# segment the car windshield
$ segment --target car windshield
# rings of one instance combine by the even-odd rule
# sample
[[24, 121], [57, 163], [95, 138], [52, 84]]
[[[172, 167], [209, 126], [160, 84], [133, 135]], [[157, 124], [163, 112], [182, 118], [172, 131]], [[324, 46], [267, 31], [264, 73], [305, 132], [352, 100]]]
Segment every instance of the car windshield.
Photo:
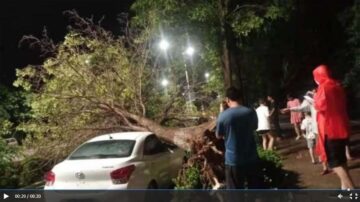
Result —
[[69, 158], [70, 160], [85, 159], [95, 159], [112, 158], [116, 158], [127, 157], [131, 155], [135, 142], [134, 140], [108, 140], [104, 141], [99, 141], [86, 143], [73, 152]]

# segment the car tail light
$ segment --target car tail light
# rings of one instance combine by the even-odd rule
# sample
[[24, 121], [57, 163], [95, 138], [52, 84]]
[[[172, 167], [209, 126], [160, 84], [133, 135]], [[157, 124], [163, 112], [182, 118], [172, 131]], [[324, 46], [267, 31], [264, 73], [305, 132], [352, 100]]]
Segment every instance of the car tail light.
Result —
[[45, 185], [48, 186], [52, 186], [54, 184], [55, 180], [55, 173], [51, 171], [50, 171], [46, 173], [44, 177], [45, 181]]
[[111, 172], [110, 174], [113, 184], [121, 184], [126, 183], [128, 182], [130, 177], [132, 173], [135, 169], [135, 165], [129, 165], [129, 166], [118, 169]]

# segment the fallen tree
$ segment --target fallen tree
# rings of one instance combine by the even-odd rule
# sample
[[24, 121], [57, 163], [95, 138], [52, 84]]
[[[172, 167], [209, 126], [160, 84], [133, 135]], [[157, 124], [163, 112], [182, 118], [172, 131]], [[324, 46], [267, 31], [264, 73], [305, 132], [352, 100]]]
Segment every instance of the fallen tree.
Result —
[[[174, 74], [168, 76], [174, 81], [165, 95], [159, 88], [158, 82], [160, 72], [158, 64], [154, 64], [150, 49], [153, 35], [143, 30], [132, 30], [125, 25], [124, 34], [117, 38], [90, 19], [81, 18], [75, 11], [65, 11], [71, 22], [71, 25], [64, 41], [57, 44], [52, 41], [44, 29], [42, 38], [24, 36], [19, 45], [27, 44], [34, 48], [38, 47], [44, 59], [43, 65], [31, 65], [18, 71], [15, 86], [21, 87], [30, 92], [29, 102], [32, 110], [32, 120], [23, 124], [18, 128], [33, 135], [27, 139], [27, 147], [34, 149], [43, 157], [47, 155], [52, 159], [50, 165], [60, 160], [72, 149], [87, 138], [104, 132], [123, 131], [151, 131], [164, 140], [192, 153], [197, 158], [190, 158], [189, 164], [197, 163], [202, 166], [202, 171], [210, 183], [216, 185], [224, 179], [221, 173], [223, 162], [223, 148], [219, 149], [219, 145], [214, 139], [214, 134], [209, 131], [215, 127], [215, 120], [210, 119], [206, 122], [199, 125], [179, 128], [170, 124], [166, 125], [166, 121], [175, 118], [185, 118], [190, 115], [184, 113], [186, 100], [181, 94], [184, 88], [181, 77], [176, 78], [176, 66]], [[198, 115], [194, 111], [191, 116]]]
[[[164, 68], [164, 62], [159, 62], [158, 55], [154, 53], [153, 42], [157, 40], [158, 36], [154, 36], [151, 28], [134, 29], [129, 26], [129, 22], [124, 15], [121, 21], [124, 27], [123, 34], [118, 37], [102, 28], [99, 23], [94, 23], [92, 19], [82, 18], [74, 11], [66, 11], [65, 15], [70, 19], [69, 31], [62, 42], [56, 43], [52, 41], [45, 29], [42, 37], [26, 36], [20, 41], [20, 45], [28, 45], [33, 48], [38, 48], [45, 62], [39, 65], [30, 65], [22, 69], [17, 69], [17, 78], [14, 85], [22, 88], [29, 92], [28, 102], [31, 109], [31, 120], [22, 124], [17, 128], [30, 135], [25, 142], [25, 151], [29, 150], [33, 151], [31, 157], [37, 160], [36, 166], [42, 164], [41, 170], [55, 164], [67, 156], [70, 151], [89, 138], [104, 133], [124, 131], [151, 131], [163, 140], [176, 145], [190, 154], [179, 176], [183, 175], [187, 168], [196, 166], [200, 171], [202, 183], [207, 187], [219, 188], [224, 180], [224, 145], [222, 140], [216, 138], [214, 133], [215, 121], [213, 117], [217, 115], [220, 100], [210, 94], [204, 93], [200, 91], [209, 83], [194, 79], [193, 84], [205, 98], [208, 102], [206, 108], [195, 107], [194, 111], [189, 112], [186, 97], [189, 90], [184, 82], [183, 65], [176, 60], [171, 63], [165, 63], [171, 71]], [[165, 74], [171, 82], [164, 91], [159, 83]], [[199, 117], [206, 115], [201, 123], [193, 121], [193, 117]]]

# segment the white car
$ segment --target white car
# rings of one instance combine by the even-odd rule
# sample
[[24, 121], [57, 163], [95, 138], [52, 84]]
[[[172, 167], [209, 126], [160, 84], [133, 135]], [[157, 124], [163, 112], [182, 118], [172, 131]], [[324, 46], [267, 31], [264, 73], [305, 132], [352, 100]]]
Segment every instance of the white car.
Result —
[[184, 151], [173, 146], [166, 144], [161, 141], [151, 132], [128, 132], [124, 133], [117, 133], [102, 135], [89, 140], [80, 146], [63, 161], [55, 166], [45, 176], [45, 190], [78, 190], [80, 189], [93, 190], [144, 189], [169, 188], [173, 178], [177, 176], [178, 172], [181, 167], [184, 155]]

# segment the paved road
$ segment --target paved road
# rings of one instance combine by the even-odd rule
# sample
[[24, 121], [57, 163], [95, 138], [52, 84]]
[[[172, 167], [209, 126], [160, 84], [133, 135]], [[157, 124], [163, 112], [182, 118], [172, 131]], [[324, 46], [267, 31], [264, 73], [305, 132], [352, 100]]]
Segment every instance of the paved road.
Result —
[[[320, 164], [313, 165], [310, 160], [310, 157], [307, 148], [305, 139], [295, 141], [294, 137], [294, 133], [291, 129], [290, 124], [284, 123], [280, 125], [282, 125], [286, 134], [290, 135], [289, 137], [277, 143], [277, 149], [283, 158], [283, 162], [285, 170], [291, 171], [297, 175], [293, 186], [288, 188], [324, 189], [334, 189], [340, 188], [340, 183], [338, 179], [334, 173], [323, 176], [320, 175], [322, 168]], [[353, 178], [356, 187], [359, 188], [360, 186], [360, 121], [352, 121], [352, 134], [350, 138], [350, 146], [352, 154], [356, 159], [348, 162], [350, 173]]]

